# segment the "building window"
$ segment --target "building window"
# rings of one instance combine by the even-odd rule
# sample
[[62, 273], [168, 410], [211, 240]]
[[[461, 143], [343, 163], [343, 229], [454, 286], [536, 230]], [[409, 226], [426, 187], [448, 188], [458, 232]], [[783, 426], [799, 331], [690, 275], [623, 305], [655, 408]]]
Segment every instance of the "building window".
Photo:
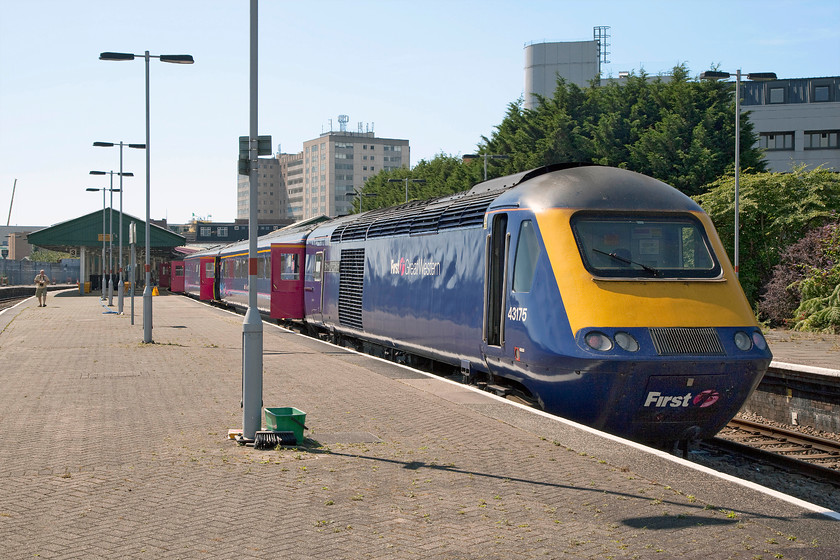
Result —
[[211, 235], [211, 227], [200, 227], [200, 236], [205, 237], [210, 237]]
[[227, 237], [228, 235], [228, 228], [226, 227], [218, 227], [217, 230], [217, 237]]
[[805, 131], [805, 149], [838, 149], [838, 136], [840, 136], [840, 131], [832, 130], [834, 131]]
[[829, 102], [829, 86], [824, 85], [822, 86], [814, 86], [814, 93], [813, 102]]
[[770, 88], [770, 98], [769, 102], [772, 104], [785, 103], [785, 92], [784, 88], [778, 87]]
[[773, 133], [761, 133], [759, 139], [759, 147], [769, 151], [776, 150], [794, 150], [794, 132], [775, 132]]

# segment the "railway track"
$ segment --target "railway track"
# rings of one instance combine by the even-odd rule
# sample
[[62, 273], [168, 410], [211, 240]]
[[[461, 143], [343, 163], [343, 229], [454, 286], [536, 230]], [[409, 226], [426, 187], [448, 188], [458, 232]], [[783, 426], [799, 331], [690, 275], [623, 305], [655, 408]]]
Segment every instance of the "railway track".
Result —
[[840, 488], [840, 442], [781, 428], [734, 418], [708, 445], [778, 468], [807, 476]]
[[0, 299], [0, 311], [7, 309], [32, 296], [27, 296], [25, 297], [17, 297], [4, 299]]

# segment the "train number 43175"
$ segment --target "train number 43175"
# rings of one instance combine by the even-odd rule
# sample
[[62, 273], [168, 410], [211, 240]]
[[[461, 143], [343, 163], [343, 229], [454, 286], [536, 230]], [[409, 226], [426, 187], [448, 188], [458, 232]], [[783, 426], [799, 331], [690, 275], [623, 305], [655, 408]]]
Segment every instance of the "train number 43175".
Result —
[[510, 307], [507, 316], [508, 320], [525, 322], [527, 318], [527, 308], [523, 307]]

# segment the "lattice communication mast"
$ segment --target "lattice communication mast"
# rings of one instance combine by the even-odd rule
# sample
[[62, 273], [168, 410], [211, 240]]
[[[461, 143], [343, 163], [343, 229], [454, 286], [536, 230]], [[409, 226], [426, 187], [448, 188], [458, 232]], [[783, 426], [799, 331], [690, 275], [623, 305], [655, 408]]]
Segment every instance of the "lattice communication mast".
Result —
[[609, 32], [610, 26], [595, 26], [593, 29], [593, 39], [598, 42], [599, 54], [599, 64], [606, 64], [610, 63], [608, 57], [610, 53], [609, 49], [610, 45], [609, 40], [610, 37]]

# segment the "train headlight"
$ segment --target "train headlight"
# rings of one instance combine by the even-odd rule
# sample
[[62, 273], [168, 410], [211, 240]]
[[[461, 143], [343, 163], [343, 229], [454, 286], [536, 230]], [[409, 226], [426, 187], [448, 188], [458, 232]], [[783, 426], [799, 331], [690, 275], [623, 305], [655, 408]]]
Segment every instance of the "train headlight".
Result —
[[607, 351], [613, 348], [612, 340], [606, 335], [597, 331], [589, 332], [585, 337], [585, 341], [588, 346], [595, 350], [602, 351]]
[[737, 331], [734, 335], [734, 341], [737, 348], [743, 351], [749, 351], [752, 347], [752, 341], [751, 337], [742, 331]]
[[614, 338], [619, 347], [629, 352], [634, 352], [638, 351], [640, 347], [638, 342], [631, 334], [624, 332], [616, 332]]
[[757, 331], [755, 331], [752, 336], [753, 342], [756, 347], [760, 350], [766, 349], [767, 345], [766, 341], [761, 333]]

